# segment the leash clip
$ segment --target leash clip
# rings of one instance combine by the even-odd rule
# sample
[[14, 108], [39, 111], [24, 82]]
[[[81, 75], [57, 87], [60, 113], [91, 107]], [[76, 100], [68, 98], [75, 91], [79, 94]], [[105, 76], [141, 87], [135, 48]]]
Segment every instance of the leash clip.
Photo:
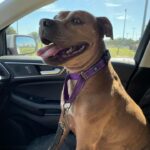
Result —
[[82, 71], [80, 74], [84, 80], [87, 80], [88, 78], [88, 76]]

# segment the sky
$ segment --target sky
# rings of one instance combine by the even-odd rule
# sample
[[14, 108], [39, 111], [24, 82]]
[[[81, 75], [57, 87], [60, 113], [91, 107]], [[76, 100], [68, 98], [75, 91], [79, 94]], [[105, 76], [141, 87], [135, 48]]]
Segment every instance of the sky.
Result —
[[4, 2], [6, 0], [0, 0], [0, 3]]
[[[113, 26], [114, 38], [124, 37], [123, 36], [123, 32], [125, 13], [125, 8], [126, 10], [126, 17], [125, 30], [125, 34], [124, 34], [126, 38], [131, 38], [135, 40], [139, 39], [141, 35], [141, 30], [143, 19], [145, 4], [145, 0], [56, 0], [55, 2], [51, 4], [41, 8], [24, 17], [19, 20], [18, 21], [18, 30], [19, 34], [28, 34], [34, 31], [38, 32], [39, 24], [39, 20], [42, 18], [53, 18], [59, 11], [66, 10], [84, 10], [88, 11], [94, 15], [97, 16], [104, 16], [108, 18], [111, 22]], [[150, 18], [150, 0], [149, 1], [147, 11], [146, 24]], [[13, 26], [13, 28], [17, 30], [17, 23], [15, 22], [12, 26]]]

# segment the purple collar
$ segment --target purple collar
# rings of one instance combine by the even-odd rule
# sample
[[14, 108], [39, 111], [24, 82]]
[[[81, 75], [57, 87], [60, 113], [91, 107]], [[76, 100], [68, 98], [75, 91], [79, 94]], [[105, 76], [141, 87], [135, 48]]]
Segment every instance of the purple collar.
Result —
[[[107, 65], [110, 58], [110, 54], [107, 49], [106, 51], [105, 49], [105, 51], [101, 58], [97, 63], [92, 66], [87, 70], [86, 71], [82, 71], [80, 74], [78, 73], [67, 74], [64, 84], [64, 91], [63, 96], [64, 94], [64, 99], [65, 103], [73, 103], [76, 97], [79, 93], [83, 87], [86, 81], [87, 80], [94, 75], [99, 71], [101, 70]], [[67, 83], [69, 79], [72, 80], [77, 80], [77, 82], [71, 95], [69, 97], [68, 91], [68, 87]]]

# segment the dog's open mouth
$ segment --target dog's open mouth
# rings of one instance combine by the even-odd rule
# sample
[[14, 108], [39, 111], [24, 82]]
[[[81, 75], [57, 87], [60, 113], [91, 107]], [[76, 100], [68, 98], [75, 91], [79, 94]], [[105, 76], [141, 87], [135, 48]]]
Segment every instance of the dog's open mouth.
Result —
[[83, 43], [80, 43], [76, 45], [66, 48], [62, 48], [53, 43], [51, 43], [43, 48], [40, 49], [37, 53], [37, 55], [41, 56], [43, 59], [54, 58], [52, 59], [56, 58], [60, 60], [65, 60], [80, 54], [86, 50], [89, 45], [89, 44], [85, 42], [81, 42]]

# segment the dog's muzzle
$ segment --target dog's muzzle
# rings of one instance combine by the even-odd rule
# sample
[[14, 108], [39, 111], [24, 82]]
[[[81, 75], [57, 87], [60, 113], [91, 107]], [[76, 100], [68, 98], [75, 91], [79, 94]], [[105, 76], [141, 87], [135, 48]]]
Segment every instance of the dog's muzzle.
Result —
[[39, 25], [40, 25], [39, 32], [40, 38], [42, 42], [46, 45], [48, 45], [50, 42], [51, 44], [52, 34], [53, 36], [56, 30], [56, 22], [54, 20], [48, 19], [41, 19]]
[[41, 19], [39, 24], [41, 25], [39, 26], [46, 27], [50, 27], [50, 28], [55, 25], [55, 21], [50, 19]]

